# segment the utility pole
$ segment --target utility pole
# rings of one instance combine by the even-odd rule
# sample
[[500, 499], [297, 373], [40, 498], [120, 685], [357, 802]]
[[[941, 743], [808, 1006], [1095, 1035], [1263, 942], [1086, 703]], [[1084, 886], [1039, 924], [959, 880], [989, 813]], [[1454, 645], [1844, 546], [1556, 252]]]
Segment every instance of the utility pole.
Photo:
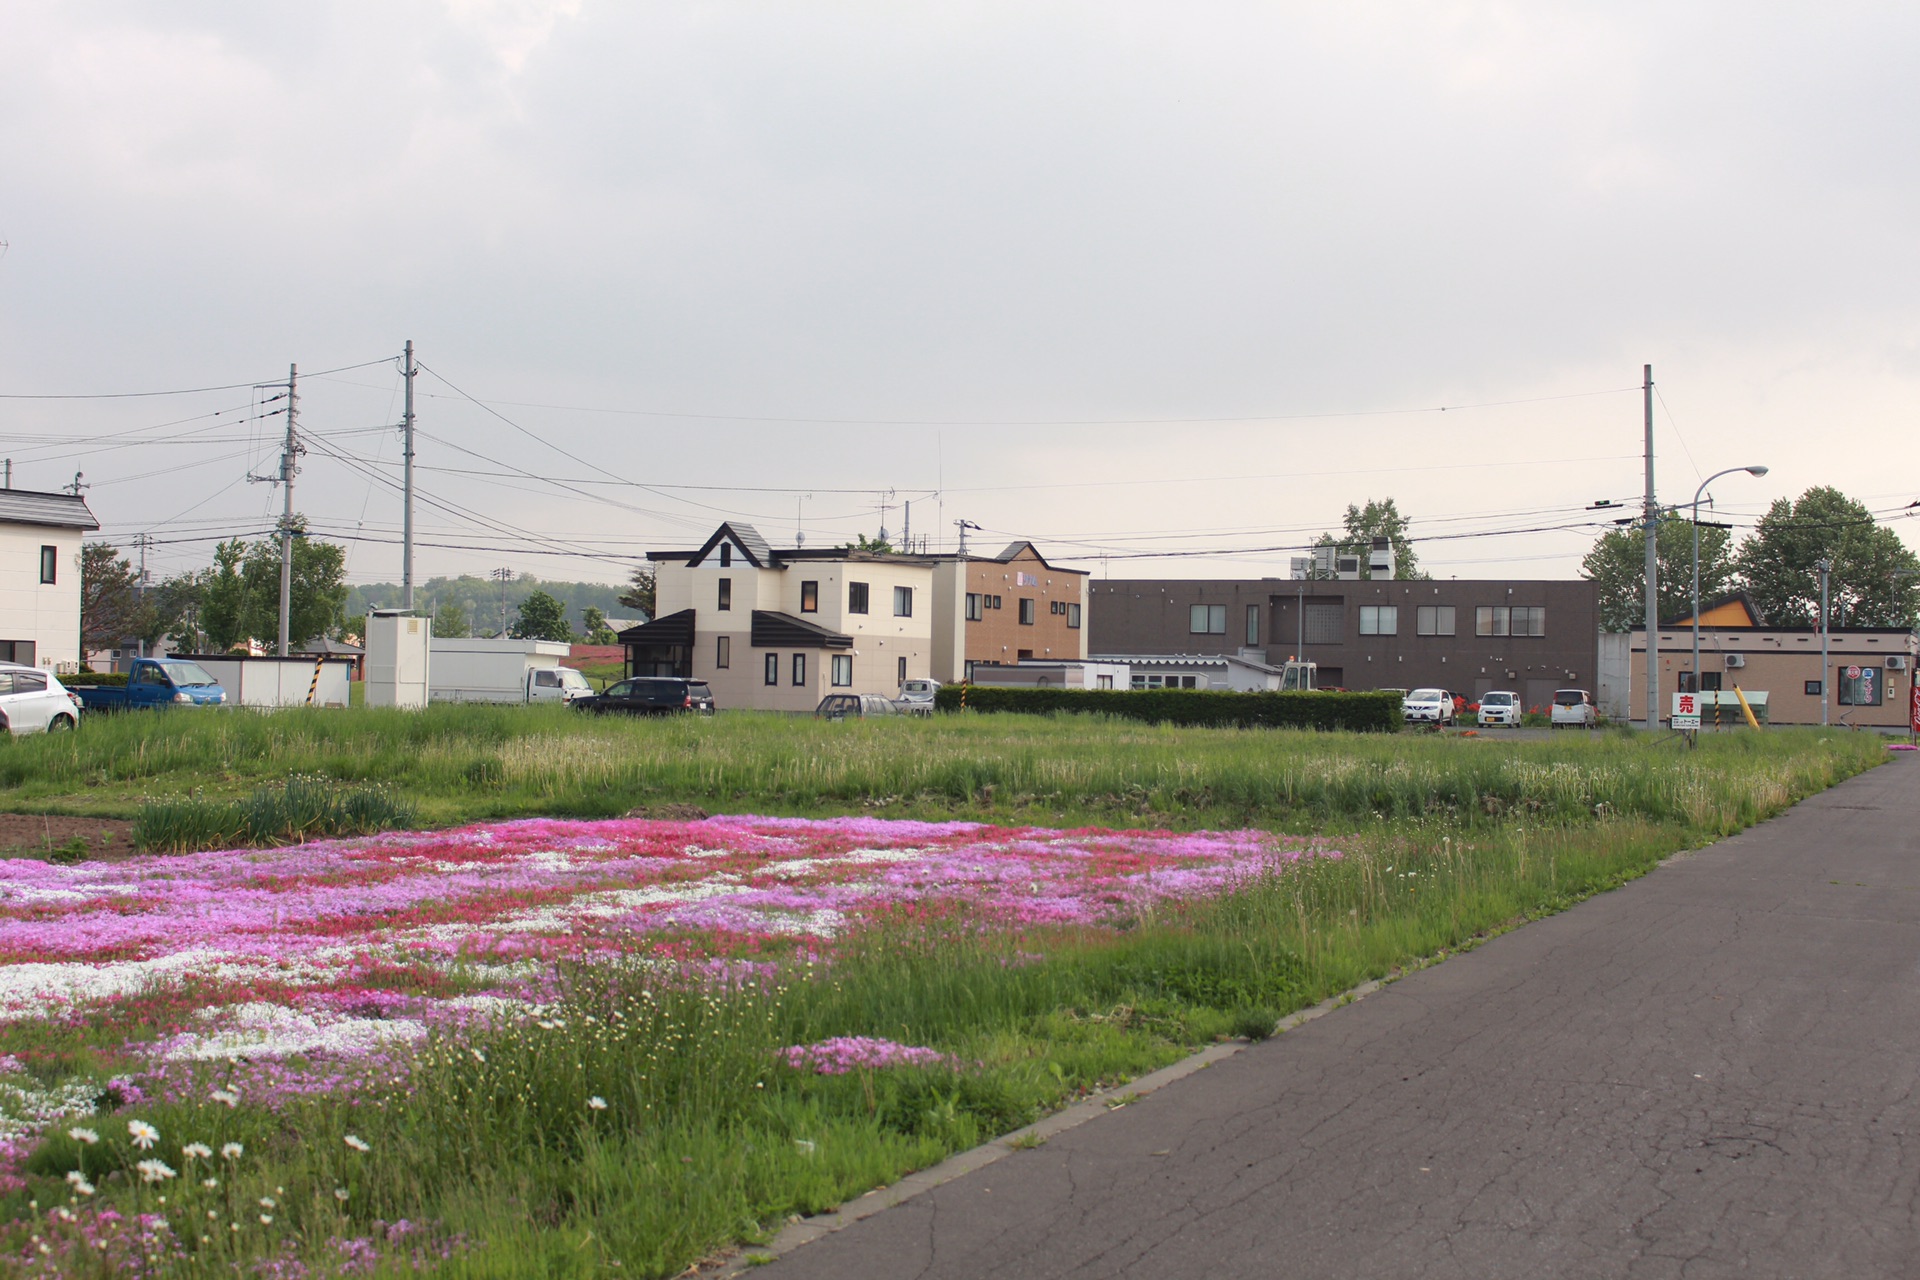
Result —
[[11, 491], [12, 483], [13, 461], [10, 457], [5, 460], [5, 481], [4, 488]]
[[514, 571], [510, 568], [501, 568], [490, 571], [490, 577], [500, 583], [500, 597], [498, 606], [500, 623], [500, 635], [504, 637], [507, 631], [505, 620], [506, 605], [505, 598], [506, 585], [514, 578]]
[[406, 340], [404, 351], [405, 404], [403, 422], [404, 446], [403, 450], [404, 468], [402, 609], [411, 612], [414, 607], [413, 512], [414, 486], [414, 430], [415, 426], [414, 391], [415, 370], [412, 341]]
[[286, 426], [280, 472], [284, 503], [281, 525], [281, 576], [276, 654], [284, 659], [289, 653], [291, 616], [292, 552], [294, 526], [293, 509], [293, 482], [297, 469], [295, 460], [301, 449], [297, 440], [297, 364], [291, 364], [287, 387]]
[[1645, 470], [1645, 605], [1647, 689], [1646, 726], [1649, 732], [1657, 731], [1659, 724], [1659, 699], [1660, 691], [1658, 646], [1659, 642], [1657, 540], [1659, 514], [1655, 489], [1654, 446], [1653, 383], [1650, 363], [1644, 367]]
[[1830, 560], [1823, 558], [1816, 562], [1820, 583], [1821, 601], [1820, 605], [1821, 665], [1820, 691], [1821, 695], [1821, 725], [1826, 728], [1829, 723], [1829, 695], [1830, 677], [1829, 654], [1829, 587], [1832, 565]]
[[968, 519], [961, 519], [954, 522], [959, 532], [959, 541], [958, 554], [963, 557], [967, 554], [967, 535], [969, 530], [979, 530], [980, 526]]

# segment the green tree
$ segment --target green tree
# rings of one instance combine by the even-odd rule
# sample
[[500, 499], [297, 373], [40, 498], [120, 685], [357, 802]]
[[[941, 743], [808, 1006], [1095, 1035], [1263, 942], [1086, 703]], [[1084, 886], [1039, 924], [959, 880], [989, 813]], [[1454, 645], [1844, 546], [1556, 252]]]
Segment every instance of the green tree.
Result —
[[197, 618], [203, 599], [207, 571], [187, 571], [169, 578], [149, 588], [146, 594], [149, 617], [140, 637], [151, 651], [164, 638], [171, 638], [176, 646], [189, 650], [198, 649]]
[[[296, 647], [335, 630], [345, 618], [345, 551], [340, 546], [306, 537], [303, 530], [297, 530], [292, 545], [289, 633], [289, 647]], [[266, 538], [249, 545], [241, 570], [245, 604], [243, 636], [265, 643], [278, 641], [281, 556], [278, 538]]]
[[1390, 497], [1379, 502], [1369, 498], [1364, 507], [1348, 506], [1344, 515], [1342, 535], [1322, 534], [1315, 547], [1332, 546], [1340, 555], [1359, 555], [1363, 580], [1372, 578], [1367, 556], [1376, 537], [1388, 537], [1395, 554], [1395, 578], [1401, 580], [1425, 580], [1430, 576], [1419, 569], [1417, 554], [1408, 535], [1409, 521], [1398, 510], [1395, 500]]
[[582, 627], [585, 643], [596, 645], [613, 645], [617, 643], [617, 636], [609, 624], [605, 614], [598, 607], [588, 606], [583, 612], [583, 620]]
[[656, 586], [656, 575], [652, 565], [643, 563], [634, 569], [627, 587], [618, 598], [618, 604], [642, 612], [649, 621], [655, 616]]
[[240, 571], [247, 554], [247, 543], [237, 538], [216, 545], [214, 563], [208, 571], [201, 598], [199, 624], [214, 651], [224, 652], [247, 640], [246, 585]]
[[1738, 566], [1747, 589], [1771, 625], [1811, 627], [1818, 624], [1820, 594], [1817, 562], [1823, 558], [1831, 561], [1829, 623], [1835, 626], [1913, 626], [1920, 603], [1920, 579], [1912, 575], [1920, 563], [1894, 530], [1879, 525], [1865, 506], [1832, 487], [1809, 488], [1798, 500], [1776, 500], [1739, 551]]
[[565, 607], [558, 599], [542, 591], [535, 591], [520, 604], [516, 620], [509, 629], [508, 636], [515, 638], [571, 643], [576, 638], [565, 616]]
[[460, 604], [456, 602], [439, 609], [433, 614], [432, 635], [439, 638], [466, 638], [470, 633], [470, 625], [466, 609]]
[[81, 633], [83, 650], [117, 647], [125, 640], [139, 637], [150, 624], [150, 611], [140, 596], [138, 575], [128, 560], [110, 543], [90, 543], [83, 546], [81, 557]]
[[[1601, 630], [1622, 633], [1645, 624], [1645, 541], [1643, 529], [1637, 525], [1603, 533], [1582, 561], [1581, 576], [1596, 583]], [[1693, 530], [1689, 515], [1670, 514], [1658, 521], [1656, 541], [1659, 616], [1662, 621], [1692, 614]], [[1700, 530], [1701, 594], [1703, 601], [1724, 594], [1739, 585], [1728, 530], [1703, 526]]]
[[344, 615], [334, 629], [334, 638], [342, 642], [364, 646], [366, 636], [367, 614], [361, 613]]

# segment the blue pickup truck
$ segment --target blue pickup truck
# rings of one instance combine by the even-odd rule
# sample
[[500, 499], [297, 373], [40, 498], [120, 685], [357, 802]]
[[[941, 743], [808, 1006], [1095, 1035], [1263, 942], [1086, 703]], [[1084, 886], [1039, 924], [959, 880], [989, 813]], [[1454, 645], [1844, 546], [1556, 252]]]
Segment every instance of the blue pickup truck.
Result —
[[218, 705], [227, 701], [224, 689], [204, 668], [191, 661], [176, 659], [138, 659], [130, 671], [125, 686], [81, 685], [70, 689], [88, 712], [106, 712], [174, 706]]

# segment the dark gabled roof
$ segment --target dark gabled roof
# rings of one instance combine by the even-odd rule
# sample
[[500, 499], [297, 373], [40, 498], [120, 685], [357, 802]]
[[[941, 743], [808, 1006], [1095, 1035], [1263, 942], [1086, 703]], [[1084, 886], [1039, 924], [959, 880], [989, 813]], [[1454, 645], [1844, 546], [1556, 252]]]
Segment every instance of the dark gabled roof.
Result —
[[75, 495], [0, 488], [0, 523], [24, 524], [90, 530], [98, 530], [100, 526], [83, 499]]
[[1048, 571], [1072, 574], [1087, 575], [1088, 571], [1072, 569], [1054, 565], [1046, 559], [1032, 542], [1024, 540], [1012, 542], [997, 555], [988, 557], [972, 557], [979, 559], [989, 559], [1002, 563], [1008, 563], [1017, 558], [1023, 551], [1028, 552]]
[[[1747, 591], [1741, 590], [1724, 594], [1701, 602], [1699, 612], [1702, 617], [1713, 610], [1732, 603], [1742, 604], [1751, 621], [1751, 625], [1756, 628], [1766, 628], [1765, 618]], [[1660, 622], [1661, 627], [1666, 628], [1689, 624], [1694, 615], [1690, 610]], [[1727, 624], [1704, 624], [1710, 626], [1724, 626]]]
[[625, 630], [617, 633], [616, 640], [623, 645], [683, 645], [690, 646], [694, 643], [696, 610], [686, 609]]
[[786, 614], [772, 611], [754, 610], [751, 614], [750, 645], [761, 648], [799, 648], [850, 649], [854, 643], [851, 637]]
[[692, 551], [673, 551], [649, 552], [647, 558], [651, 561], [678, 560], [690, 565], [700, 562], [724, 540], [730, 540], [740, 547], [751, 565], [758, 568], [778, 568], [776, 556], [764, 537], [751, 525], [729, 521], [721, 524], [699, 549]]

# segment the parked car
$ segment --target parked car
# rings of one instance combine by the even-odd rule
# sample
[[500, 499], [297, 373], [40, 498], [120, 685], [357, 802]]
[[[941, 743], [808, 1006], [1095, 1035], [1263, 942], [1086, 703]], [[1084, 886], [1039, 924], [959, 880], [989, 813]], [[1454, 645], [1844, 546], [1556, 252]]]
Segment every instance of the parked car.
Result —
[[864, 694], [830, 694], [823, 698], [814, 711], [816, 717], [833, 720], [902, 714], [902, 710], [892, 701], [880, 695]]
[[1456, 706], [1453, 695], [1448, 690], [1433, 688], [1414, 689], [1403, 698], [1403, 718], [1406, 723], [1431, 723], [1437, 725], [1449, 725], [1455, 722]]
[[1556, 729], [1564, 726], [1591, 729], [1596, 726], [1598, 718], [1597, 705], [1592, 692], [1581, 689], [1562, 689], [1556, 691], [1551, 711], [1551, 726]]
[[1504, 725], [1511, 727], [1519, 727], [1523, 721], [1524, 705], [1519, 693], [1508, 691], [1492, 691], [1481, 695], [1479, 702], [1478, 723], [1483, 726]]
[[684, 713], [714, 715], [715, 703], [710, 686], [704, 681], [673, 677], [634, 677], [613, 684], [600, 694], [577, 697], [567, 704], [577, 710], [602, 714], [615, 713], [647, 715]]
[[924, 704], [930, 707], [934, 704], [938, 691], [942, 686], [940, 681], [929, 679], [910, 679], [903, 682], [900, 687], [900, 695], [896, 701], [901, 704]]
[[216, 706], [226, 703], [226, 691], [205, 668], [190, 660], [141, 658], [135, 661], [124, 685], [77, 685], [73, 692], [76, 699], [89, 710], [103, 712], [194, 706]]
[[60, 732], [76, 728], [80, 714], [80, 705], [53, 674], [44, 670], [12, 663], [0, 663], [0, 727], [13, 736], [45, 731]]

